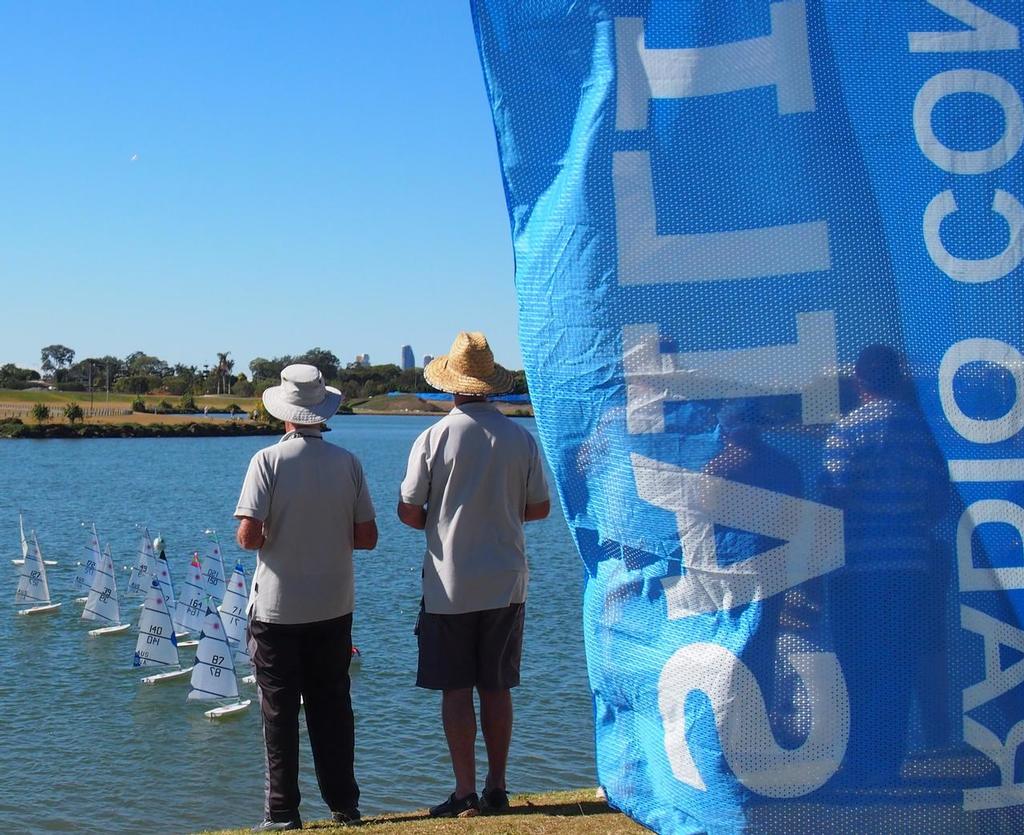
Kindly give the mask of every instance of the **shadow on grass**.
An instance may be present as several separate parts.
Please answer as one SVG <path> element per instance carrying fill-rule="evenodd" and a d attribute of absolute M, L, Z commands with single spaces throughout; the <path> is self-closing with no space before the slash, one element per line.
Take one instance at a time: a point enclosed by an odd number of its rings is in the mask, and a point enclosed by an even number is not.
<path fill-rule="evenodd" d="M 529 815 L 541 815 L 555 817 L 578 817 L 618 813 L 612 809 L 603 801 L 588 801 L 544 804 L 522 803 L 514 804 L 505 812 L 498 814 L 492 814 L 481 816 L 489 818 L 493 817 Z M 423 812 L 400 816 L 390 816 L 378 819 L 372 818 L 363 819 L 365 824 L 393 824 L 430 821 L 435 820 L 442 821 L 446 819 L 433 819 Z"/>
<path fill-rule="evenodd" d="M 513 805 L 505 814 L 510 815 L 539 814 L 557 817 L 573 817 L 606 814 L 610 814 L 614 812 L 605 801 L 594 800 L 590 801 L 544 804 L 537 804 L 529 803 Z"/>

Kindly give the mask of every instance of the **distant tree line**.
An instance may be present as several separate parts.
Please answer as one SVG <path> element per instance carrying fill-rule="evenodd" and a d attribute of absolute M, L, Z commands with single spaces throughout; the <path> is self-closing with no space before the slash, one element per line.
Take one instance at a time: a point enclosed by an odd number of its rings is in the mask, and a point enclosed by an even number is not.
<path fill-rule="evenodd" d="M 8 363 L 0 366 L 0 388 L 23 388 L 31 381 L 38 381 L 40 378 L 40 374 L 34 370 L 20 368 L 12 363 Z"/>
<path fill-rule="evenodd" d="M 434 391 L 426 384 L 420 368 L 403 370 L 394 364 L 360 366 L 354 363 L 344 366 L 333 352 L 316 346 L 299 355 L 287 355 L 269 359 L 258 357 L 249 362 L 249 375 L 243 372 L 235 373 L 235 362 L 229 352 L 217 352 L 215 362 L 201 366 L 170 363 L 141 351 L 135 351 L 123 358 L 104 356 L 76 359 L 75 349 L 55 343 L 41 349 L 42 376 L 34 370 L 20 368 L 10 363 L 0 366 L 0 388 L 25 388 L 43 381 L 65 391 L 108 391 L 132 394 L 167 394 L 182 398 L 183 402 L 193 396 L 212 394 L 252 397 L 280 381 L 280 371 L 291 363 L 307 363 L 317 367 L 329 383 L 342 391 L 347 400 L 358 400 L 393 391 L 412 393 Z M 516 371 L 514 393 L 527 393 L 524 371 Z"/>

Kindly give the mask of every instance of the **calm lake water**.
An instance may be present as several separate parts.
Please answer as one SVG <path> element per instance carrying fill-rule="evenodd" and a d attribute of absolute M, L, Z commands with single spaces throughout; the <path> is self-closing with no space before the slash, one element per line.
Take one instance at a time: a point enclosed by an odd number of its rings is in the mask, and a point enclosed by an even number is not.
<path fill-rule="evenodd" d="M 86 537 L 82 521 L 96 522 L 102 543 L 110 542 L 118 567 L 132 563 L 141 524 L 164 536 L 175 579 L 181 577 L 193 550 L 203 547 L 205 528 L 219 529 L 227 571 L 240 556 L 250 577 L 255 558 L 234 546 L 232 512 L 249 457 L 273 438 L 164 439 L 11 441 L 0 443 L 0 548 L 3 604 L 0 613 L 0 765 L 0 832 L 181 832 L 251 825 L 262 817 L 263 768 L 257 707 L 237 720 L 213 724 L 203 717 L 203 703 L 186 704 L 187 680 L 147 688 L 131 665 L 135 634 L 89 638 L 71 587 Z M 414 688 L 416 648 L 413 632 L 419 601 L 423 535 L 400 526 L 393 511 L 411 442 L 434 418 L 361 416 L 335 419 L 327 439 L 351 449 L 362 460 L 377 509 L 381 538 L 376 551 L 357 553 L 354 640 L 363 653 L 362 667 L 352 675 L 357 735 L 357 769 L 364 815 L 422 807 L 445 798 L 454 786 L 439 717 L 439 695 Z M 522 686 L 515 691 L 516 717 L 508 784 L 516 792 L 594 785 L 593 725 L 579 617 L 582 569 L 559 510 L 552 517 L 527 527 L 531 575 Z M 56 615 L 15 617 L 16 570 L 8 560 L 19 555 L 17 510 L 25 512 L 26 527 L 36 528 L 45 558 L 60 560 L 48 573 L 52 596 L 65 603 Z M 302 817 L 313 820 L 329 815 L 317 790 L 307 741 L 302 740 Z M 252 689 L 240 684 L 241 695 L 256 698 Z M 127 573 L 118 574 L 119 588 L 126 586 Z"/>

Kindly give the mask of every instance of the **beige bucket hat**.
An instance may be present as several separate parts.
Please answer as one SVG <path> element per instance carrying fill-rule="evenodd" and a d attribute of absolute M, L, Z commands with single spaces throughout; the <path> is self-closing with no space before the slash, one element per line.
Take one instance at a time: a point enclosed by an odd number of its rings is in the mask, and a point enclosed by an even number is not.
<path fill-rule="evenodd" d="M 308 364 L 292 364 L 281 370 L 281 384 L 267 389 L 262 396 L 263 403 L 269 413 L 280 420 L 299 425 L 319 424 L 327 420 L 336 413 L 343 397 L 339 390 L 325 385 L 322 375 L 316 367 Z"/>
<path fill-rule="evenodd" d="M 434 388 L 453 394 L 466 395 L 504 394 L 513 388 L 514 378 L 511 372 L 495 363 L 491 349 L 483 332 L 463 332 L 457 335 L 448 354 L 435 359 L 425 367 L 423 372 L 426 382 Z"/>

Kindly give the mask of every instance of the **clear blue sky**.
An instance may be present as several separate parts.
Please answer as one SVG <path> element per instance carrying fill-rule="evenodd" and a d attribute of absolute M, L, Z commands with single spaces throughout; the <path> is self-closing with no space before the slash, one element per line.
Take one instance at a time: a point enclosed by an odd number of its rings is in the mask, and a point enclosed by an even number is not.
<path fill-rule="evenodd" d="M 230 350 L 241 371 L 252 357 L 297 353 L 314 346 L 329 348 L 345 360 L 366 351 L 374 362 L 398 362 L 400 345 L 410 343 L 417 355 L 444 353 L 459 328 L 486 331 L 500 363 L 519 368 L 512 253 L 495 146 L 467 0 L 333 0 L 212 2 L 9 2 L 0 8 L 0 284 L 3 309 L 0 361 L 38 368 L 40 347 L 57 342 L 75 348 L 79 358 L 141 350 L 172 362 L 213 363 L 216 351 Z"/>

